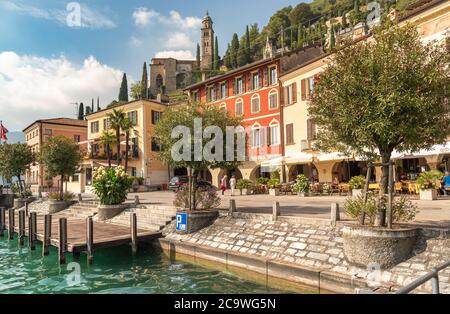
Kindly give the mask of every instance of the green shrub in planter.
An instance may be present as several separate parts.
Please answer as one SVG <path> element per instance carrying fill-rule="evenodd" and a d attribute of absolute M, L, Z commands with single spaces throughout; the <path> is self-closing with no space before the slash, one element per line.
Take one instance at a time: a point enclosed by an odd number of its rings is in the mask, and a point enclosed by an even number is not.
<path fill-rule="evenodd" d="M 274 189 L 279 187 L 280 183 L 279 179 L 274 178 L 270 178 L 272 179 L 268 180 L 267 184 L 270 189 Z"/>
<path fill-rule="evenodd" d="M 95 169 L 93 179 L 94 177 L 93 184 L 94 193 L 99 197 L 101 205 L 118 205 L 123 203 L 127 198 L 128 190 L 132 187 L 132 182 L 126 173 L 123 167 L 119 166 L 120 167 L 106 169 L 102 167 Z"/>
<path fill-rule="evenodd" d="M 363 176 L 353 176 L 349 181 L 349 186 L 350 186 L 352 190 L 359 189 L 363 189 L 363 186 L 364 188 L 366 178 Z"/>
<path fill-rule="evenodd" d="M 75 197 L 74 193 L 70 192 L 64 192 L 62 201 L 72 201 Z M 59 201 L 60 200 L 60 196 L 59 192 L 51 192 L 53 193 L 49 193 L 48 196 L 49 200 L 55 201 Z"/>
<path fill-rule="evenodd" d="M 310 191 L 310 183 L 308 179 L 305 175 L 301 174 L 297 176 L 296 182 L 293 186 L 293 190 L 296 192 L 301 193 L 306 193 Z"/>
<path fill-rule="evenodd" d="M 240 179 L 237 181 L 236 188 L 240 190 L 245 189 L 249 189 L 251 187 L 252 183 L 252 181 L 247 179 Z"/>
<path fill-rule="evenodd" d="M 257 177 L 256 183 L 260 185 L 267 185 L 267 184 L 269 180 L 270 179 L 263 177 L 259 177 L 258 179 Z"/>
<path fill-rule="evenodd" d="M 437 182 L 443 179 L 443 173 L 437 170 L 431 170 L 433 171 L 429 171 L 420 173 L 419 177 L 418 177 L 416 182 L 421 190 L 434 189 L 438 188 L 437 187 Z"/>

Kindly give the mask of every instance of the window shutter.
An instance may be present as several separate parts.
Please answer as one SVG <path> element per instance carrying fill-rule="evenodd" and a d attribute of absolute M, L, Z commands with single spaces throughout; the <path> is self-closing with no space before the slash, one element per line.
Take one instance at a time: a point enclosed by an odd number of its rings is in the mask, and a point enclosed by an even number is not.
<path fill-rule="evenodd" d="M 263 78 L 264 74 L 262 69 L 260 69 L 258 73 L 259 77 L 259 88 L 262 88 L 263 86 Z"/>
<path fill-rule="evenodd" d="M 306 100 L 306 81 L 307 80 L 303 79 L 301 81 L 301 98 L 303 101 Z"/>
<path fill-rule="evenodd" d="M 215 85 L 215 91 L 216 89 L 215 97 L 216 99 L 215 100 L 219 99 L 218 95 L 219 97 L 220 88 L 220 84 L 218 83 L 216 84 Z"/>
<path fill-rule="evenodd" d="M 288 87 L 286 86 L 287 87 L 283 87 L 283 93 L 284 105 L 289 105 L 288 100 L 288 93 L 287 91 Z"/>
<path fill-rule="evenodd" d="M 254 83 L 253 78 L 253 74 L 250 73 L 250 76 L 248 81 L 249 89 L 250 90 L 254 90 L 255 88 L 255 87 L 253 83 Z"/>
<path fill-rule="evenodd" d="M 233 79 L 232 86 L 232 91 L 233 95 L 236 95 L 237 93 L 237 80 L 235 79 Z"/>
<path fill-rule="evenodd" d="M 297 85 L 295 81 L 292 85 L 293 85 L 292 88 L 292 102 L 295 103 L 297 102 Z"/>
<path fill-rule="evenodd" d="M 229 95 L 229 83 L 228 79 L 225 83 L 225 96 L 228 97 Z"/>
<path fill-rule="evenodd" d="M 247 84 L 245 88 L 245 91 L 251 91 L 249 90 L 253 89 L 252 82 L 252 74 L 250 73 L 248 73 L 246 77 L 247 79 Z"/>
<path fill-rule="evenodd" d="M 270 145 L 271 143 L 271 129 L 270 125 L 267 129 L 267 145 Z"/>
<path fill-rule="evenodd" d="M 268 67 L 265 67 L 264 70 L 264 86 L 268 86 L 269 80 L 269 71 Z"/>
<path fill-rule="evenodd" d="M 266 139 L 265 133 L 266 129 L 265 127 L 261 127 L 260 130 L 260 147 L 262 147 L 266 146 L 265 143 L 265 137 Z"/>
<path fill-rule="evenodd" d="M 152 109 L 151 114 L 151 118 L 152 124 L 155 124 L 155 113 Z"/>

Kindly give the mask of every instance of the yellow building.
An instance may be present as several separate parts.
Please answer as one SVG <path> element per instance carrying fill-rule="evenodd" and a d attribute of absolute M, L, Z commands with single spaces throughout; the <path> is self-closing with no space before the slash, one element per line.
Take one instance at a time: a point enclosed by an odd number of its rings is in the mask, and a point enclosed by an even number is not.
<path fill-rule="evenodd" d="M 284 158 L 278 161 L 278 166 L 283 168 L 287 181 L 293 180 L 297 174 L 304 174 L 309 178 L 321 182 L 330 182 L 336 177 L 340 182 L 348 181 L 350 177 L 361 174 L 365 174 L 367 167 L 366 162 L 359 160 L 353 156 L 344 156 L 338 153 L 321 153 L 312 149 L 317 132 L 316 126 L 308 116 L 308 109 L 309 99 L 314 87 L 314 77 L 322 72 L 328 63 L 332 62 L 332 55 L 327 54 L 301 65 L 283 74 L 280 78 L 280 83 L 283 88 L 284 99 L 282 109 L 284 132 Z M 403 16 L 397 17 L 395 12 L 391 12 L 400 25 L 410 22 L 416 25 L 424 43 L 434 40 L 443 41 L 450 32 L 450 1 L 433 0 L 431 1 L 422 1 L 424 4 L 406 12 Z M 422 151 L 411 155 L 394 153 L 393 158 L 398 159 L 402 167 L 411 179 L 415 179 L 417 173 L 426 169 L 438 169 L 442 170 L 449 168 L 450 150 L 450 138 L 446 145 L 438 145 L 429 151 Z M 375 176 L 371 179 L 378 181 L 382 173 L 377 167 Z"/>
<path fill-rule="evenodd" d="M 143 177 L 145 185 L 150 186 L 160 186 L 168 183 L 170 174 L 169 167 L 163 164 L 156 158 L 160 148 L 155 140 L 154 126 L 159 120 L 162 113 L 167 107 L 167 105 L 153 100 L 136 100 L 113 108 L 119 110 L 123 110 L 127 117 L 136 124 L 134 130 L 130 135 L 128 167 L 127 171 L 130 176 Z M 112 113 L 113 109 L 104 109 L 87 115 L 88 131 L 88 154 L 83 162 L 83 175 L 79 187 L 79 192 L 90 192 L 91 190 L 93 169 L 100 166 L 108 166 L 106 151 L 106 147 L 101 143 L 100 138 L 103 131 L 109 129 L 109 123 L 108 114 Z M 121 150 L 122 166 L 124 165 L 125 151 L 126 145 L 125 140 L 125 136 L 122 131 L 121 138 Z M 114 144 L 112 148 L 111 157 L 112 166 L 116 165 L 116 145 Z M 77 189 L 73 186 L 72 190 Z"/>

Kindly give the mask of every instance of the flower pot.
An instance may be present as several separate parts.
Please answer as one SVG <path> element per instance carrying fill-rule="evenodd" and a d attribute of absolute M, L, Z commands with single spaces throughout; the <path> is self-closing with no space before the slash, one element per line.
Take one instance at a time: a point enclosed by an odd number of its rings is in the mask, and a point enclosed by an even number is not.
<path fill-rule="evenodd" d="M 128 205 L 124 204 L 119 204 L 117 205 L 99 205 L 98 208 L 98 212 L 96 218 L 97 216 L 98 221 L 103 221 L 108 220 L 118 215 L 123 212 L 127 207 L 128 209 Z"/>
<path fill-rule="evenodd" d="M 360 197 L 362 195 L 363 191 L 362 189 L 352 189 L 352 197 Z"/>
<path fill-rule="evenodd" d="M 308 196 L 308 192 L 299 192 L 301 191 L 297 192 L 297 195 L 300 197 L 307 197 Z"/>
<path fill-rule="evenodd" d="M 269 195 L 274 196 L 278 196 L 279 194 L 279 189 L 277 188 L 270 188 L 269 191 Z"/>
<path fill-rule="evenodd" d="M 429 189 L 423 190 L 421 188 L 420 193 L 420 200 L 436 200 L 437 198 L 437 190 L 433 189 Z"/>
<path fill-rule="evenodd" d="M 73 202 L 65 201 L 50 200 L 48 206 L 49 210 L 49 214 L 53 214 L 59 212 L 68 208 L 72 203 Z"/>
<path fill-rule="evenodd" d="M 249 195 L 249 190 L 247 189 L 241 189 L 240 192 L 241 195 Z"/>
<path fill-rule="evenodd" d="M 417 235 L 417 229 L 408 228 L 402 229 L 382 229 L 363 227 L 344 227 L 342 231 L 343 233 L 344 255 L 348 262 L 361 267 L 366 268 L 370 265 L 374 265 L 378 266 L 382 269 L 390 268 L 406 260 L 410 257 L 416 243 Z"/>

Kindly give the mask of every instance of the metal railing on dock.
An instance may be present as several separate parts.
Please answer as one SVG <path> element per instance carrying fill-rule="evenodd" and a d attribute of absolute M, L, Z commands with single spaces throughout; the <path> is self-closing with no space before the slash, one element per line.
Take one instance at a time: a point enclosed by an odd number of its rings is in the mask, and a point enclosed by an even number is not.
<path fill-rule="evenodd" d="M 422 285 L 431 280 L 432 289 L 432 293 L 435 294 L 440 294 L 439 279 L 439 272 L 450 266 L 450 260 L 445 263 L 433 269 L 433 270 L 426 274 L 418 278 L 409 284 L 402 288 L 397 291 L 396 290 L 396 294 L 407 294 Z"/>

